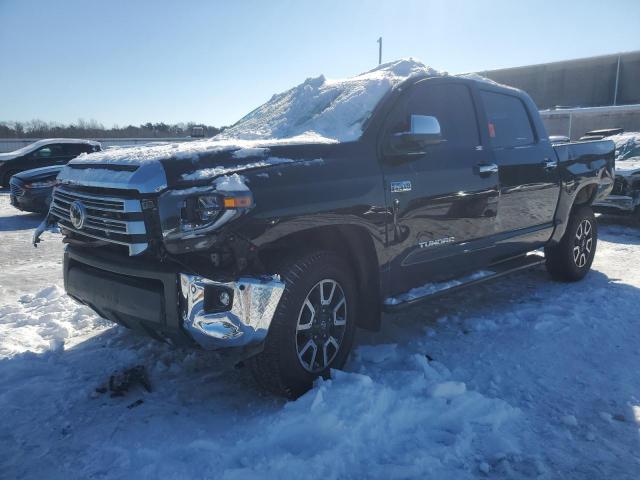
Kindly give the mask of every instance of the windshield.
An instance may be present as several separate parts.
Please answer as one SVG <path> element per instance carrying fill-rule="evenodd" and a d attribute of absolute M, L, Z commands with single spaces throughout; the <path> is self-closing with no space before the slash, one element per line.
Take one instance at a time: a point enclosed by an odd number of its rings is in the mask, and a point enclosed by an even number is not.
<path fill-rule="evenodd" d="M 33 143 L 32 143 L 21 148 L 10 152 L 8 152 L 3 155 L 12 156 L 20 156 L 24 155 L 33 151 L 39 147 L 45 144 L 45 142 L 41 141 L 37 141 Z"/>
<path fill-rule="evenodd" d="M 436 71 L 413 59 L 404 59 L 382 65 L 370 71 L 351 78 L 337 80 L 327 79 L 323 76 L 308 79 L 300 85 L 274 96 L 264 104 L 251 112 L 225 131 L 217 138 L 251 140 L 288 138 L 303 135 L 321 137 L 343 142 L 357 140 L 362 134 L 364 124 L 385 94 L 394 86 L 408 78 L 418 75 L 437 75 Z"/>

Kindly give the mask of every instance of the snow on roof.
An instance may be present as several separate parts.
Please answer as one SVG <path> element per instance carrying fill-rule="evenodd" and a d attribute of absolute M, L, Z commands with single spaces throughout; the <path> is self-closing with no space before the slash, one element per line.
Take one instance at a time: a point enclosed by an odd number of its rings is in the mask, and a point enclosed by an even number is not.
<path fill-rule="evenodd" d="M 239 138 L 249 140 L 256 139 L 283 138 L 310 133 L 342 142 L 357 140 L 362 133 L 362 126 L 384 95 L 400 82 L 418 75 L 440 75 L 437 71 L 412 58 L 407 58 L 383 64 L 369 71 L 347 79 L 327 79 L 323 75 L 308 79 L 294 88 L 273 96 L 270 100 L 247 115 L 235 124 L 220 134 L 218 138 Z"/>
<path fill-rule="evenodd" d="M 487 83 L 498 86 L 505 86 L 489 78 L 476 73 L 466 73 L 468 74 L 462 74 L 457 77 Z"/>
<path fill-rule="evenodd" d="M 174 158 L 195 158 L 198 154 L 234 150 L 241 150 L 233 153 L 236 158 L 251 156 L 261 146 L 313 143 L 333 143 L 357 140 L 362 133 L 362 126 L 384 95 L 404 80 L 420 75 L 440 75 L 437 71 L 412 58 L 407 58 L 383 64 L 369 71 L 350 78 L 337 80 L 327 79 L 323 76 L 308 79 L 296 87 L 274 96 L 264 104 L 251 112 L 234 125 L 212 139 L 152 146 L 145 146 L 111 149 L 77 157 L 72 163 L 102 163 L 106 162 L 127 163 Z"/>

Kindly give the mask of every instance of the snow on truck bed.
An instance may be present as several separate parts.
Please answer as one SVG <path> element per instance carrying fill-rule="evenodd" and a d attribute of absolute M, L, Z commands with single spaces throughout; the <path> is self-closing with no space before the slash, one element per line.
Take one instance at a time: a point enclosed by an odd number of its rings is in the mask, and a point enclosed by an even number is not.
<path fill-rule="evenodd" d="M 384 95 L 401 82 L 416 75 L 438 75 L 437 71 L 416 60 L 409 58 L 383 64 L 372 70 L 347 79 L 328 79 L 323 76 L 308 79 L 296 87 L 278 94 L 212 139 L 145 147 L 116 148 L 77 157 L 84 162 L 89 161 L 99 163 L 107 161 L 117 162 L 159 160 L 173 157 L 188 158 L 203 153 L 237 149 L 247 149 L 246 157 L 255 152 L 255 148 L 265 144 L 276 145 L 310 143 L 329 143 L 353 141 L 360 137 L 363 125 Z"/>
<path fill-rule="evenodd" d="M 358 330 L 356 346 L 344 372 L 337 372 L 296 401 L 288 402 L 260 393 L 244 368 L 223 372 L 214 354 L 174 349 L 111 324 L 64 295 L 61 274 L 62 244 L 57 236 L 47 235 L 36 251 L 30 245 L 31 232 L 40 219 L 10 208 L 6 191 L 0 193 L 0 395 L 0 477 L 26 479 L 135 478 L 246 479 L 310 478 L 437 479 L 635 479 L 640 471 L 638 430 L 640 419 L 640 332 L 637 313 L 640 300 L 640 232 L 636 229 L 601 224 L 594 269 L 582 283 L 566 284 L 551 282 L 542 268 L 524 272 L 385 318 L 383 330 L 375 335 Z M 119 398 L 95 391 L 117 370 L 144 364 L 154 389 L 149 393 L 138 387 Z"/>

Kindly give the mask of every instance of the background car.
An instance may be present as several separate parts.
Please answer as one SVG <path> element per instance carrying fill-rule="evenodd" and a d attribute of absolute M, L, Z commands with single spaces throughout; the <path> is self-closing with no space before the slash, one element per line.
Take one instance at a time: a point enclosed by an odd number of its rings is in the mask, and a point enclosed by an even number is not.
<path fill-rule="evenodd" d="M 46 139 L 40 140 L 13 152 L 3 153 L 0 154 L 0 181 L 2 186 L 8 187 L 10 179 L 13 175 L 23 171 L 47 166 L 60 165 L 64 165 L 70 160 L 83 153 L 89 153 L 102 150 L 99 142 L 81 139 L 58 139 Z"/>
<path fill-rule="evenodd" d="M 61 165 L 59 166 L 52 166 L 29 170 L 13 175 L 10 180 L 10 201 L 13 206 L 21 210 L 30 212 L 45 213 L 48 211 L 51 201 L 53 188 L 55 184 L 58 173 L 65 167 Z"/>
<path fill-rule="evenodd" d="M 615 183 L 611 193 L 607 198 L 595 203 L 594 208 L 596 212 L 618 215 L 632 216 L 636 223 L 640 225 L 640 132 L 628 132 L 607 137 L 616 143 L 616 151 Z"/>

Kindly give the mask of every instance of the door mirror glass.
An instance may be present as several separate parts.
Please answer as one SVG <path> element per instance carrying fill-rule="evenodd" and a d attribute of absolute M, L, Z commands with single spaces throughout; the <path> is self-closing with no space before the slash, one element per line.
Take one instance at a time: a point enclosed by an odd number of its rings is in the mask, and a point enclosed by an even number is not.
<path fill-rule="evenodd" d="M 441 128 L 438 120 L 435 116 L 417 115 L 411 115 L 410 129 L 410 133 L 414 135 L 426 135 L 437 138 L 439 141 L 441 138 Z"/>
<path fill-rule="evenodd" d="M 388 140 L 385 150 L 385 154 L 390 155 L 420 155 L 425 153 L 425 147 L 429 145 L 435 145 L 444 141 L 442 137 L 440 124 L 437 118 L 433 116 L 419 115 L 410 115 L 410 127 L 408 132 L 403 132 L 393 133 Z"/>

